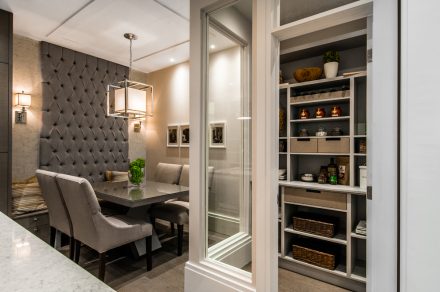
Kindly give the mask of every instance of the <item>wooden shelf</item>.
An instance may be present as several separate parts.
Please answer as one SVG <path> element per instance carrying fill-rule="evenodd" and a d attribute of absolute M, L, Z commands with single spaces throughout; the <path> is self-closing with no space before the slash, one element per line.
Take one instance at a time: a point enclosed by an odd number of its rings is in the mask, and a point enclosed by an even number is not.
<path fill-rule="evenodd" d="M 287 139 L 287 137 L 279 137 L 279 139 Z"/>
<path fill-rule="evenodd" d="M 312 153 L 302 153 L 292 152 L 289 154 L 294 155 L 300 155 L 317 156 L 348 156 L 351 154 L 349 153 L 320 153 L 316 152 Z"/>
<path fill-rule="evenodd" d="M 293 229 L 293 228 L 292 224 L 290 226 L 284 229 L 284 231 L 289 233 L 303 236 L 317 239 L 321 240 L 335 243 L 344 245 L 348 245 L 347 244 L 346 236 L 343 234 L 337 234 L 332 238 L 317 235 L 305 232 L 300 231 Z"/>
<path fill-rule="evenodd" d="M 366 190 L 358 187 L 355 187 L 343 185 L 339 185 L 321 184 L 309 182 L 295 181 L 281 181 L 278 183 L 282 186 L 291 187 L 296 187 L 317 190 L 331 191 L 350 194 L 357 194 L 366 195 Z"/>
<path fill-rule="evenodd" d="M 352 155 L 360 157 L 365 157 L 368 155 L 364 153 L 355 153 Z"/>
<path fill-rule="evenodd" d="M 331 270 L 314 265 L 301 261 L 297 260 L 290 256 L 283 256 L 285 257 L 281 257 L 281 258 L 291 262 L 310 267 L 333 274 L 340 276 L 347 277 L 346 268 L 346 266 L 342 264 L 340 264 L 334 269 L 336 270 Z"/>
<path fill-rule="evenodd" d="M 278 154 L 280 155 L 285 154 L 286 156 L 287 152 L 279 152 Z"/>
<path fill-rule="evenodd" d="M 291 123 L 303 123 L 322 122 L 327 122 L 340 121 L 349 120 L 350 118 L 350 116 L 344 116 L 340 117 L 334 117 L 318 118 L 300 119 L 298 119 L 290 120 Z"/>
<path fill-rule="evenodd" d="M 355 135 L 352 137 L 357 138 L 367 138 L 367 135 Z"/>
<path fill-rule="evenodd" d="M 342 97 L 338 98 L 334 98 L 315 100 L 304 101 L 294 102 L 290 102 L 290 105 L 294 106 L 316 104 L 322 104 L 335 103 L 347 101 L 350 101 L 350 97 Z"/>
<path fill-rule="evenodd" d="M 367 238 L 367 236 L 355 233 L 356 232 L 351 232 L 351 237 L 355 238 L 360 239 L 366 240 Z"/>

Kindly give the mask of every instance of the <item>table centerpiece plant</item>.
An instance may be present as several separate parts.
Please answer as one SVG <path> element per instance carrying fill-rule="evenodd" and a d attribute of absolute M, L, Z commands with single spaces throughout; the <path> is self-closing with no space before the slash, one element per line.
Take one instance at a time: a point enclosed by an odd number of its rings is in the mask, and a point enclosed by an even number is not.
<path fill-rule="evenodd" d="M 141 158 L 139 158 L 135 160 L 131 162 L 130 161 L 128 174 L 130 183 L 131 183 L 136 186 L 140 186 L 144 179 L 145 175 L 144 168 L 145 170 L 145 160 Z"/>

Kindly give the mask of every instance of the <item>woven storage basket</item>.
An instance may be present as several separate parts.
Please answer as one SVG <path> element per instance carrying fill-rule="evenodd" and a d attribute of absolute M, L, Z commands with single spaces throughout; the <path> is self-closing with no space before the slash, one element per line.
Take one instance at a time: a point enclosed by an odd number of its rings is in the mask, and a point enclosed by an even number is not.
<path fill-rule="evenodd" d="M 300 261 L 304 261 L 304 262 L 324 268 L 331 270 L 334 270 L 336 266 L 336 257 L 334 254 L 323 252 L 313 249 L 293 244 L 293 258 Z"/>
<path fill-rule="evenodd" d="M 332 223 L 326 222 L 322 220 L 315 218 L 313 219 L 300 217 L 295 215 L 293 218 L 293 229 L 304 232 L 322 236 L 332 238 L 335 234 L 335 225 L 334 220 L 326 220 L 329 221 L 333 221 Z"/>

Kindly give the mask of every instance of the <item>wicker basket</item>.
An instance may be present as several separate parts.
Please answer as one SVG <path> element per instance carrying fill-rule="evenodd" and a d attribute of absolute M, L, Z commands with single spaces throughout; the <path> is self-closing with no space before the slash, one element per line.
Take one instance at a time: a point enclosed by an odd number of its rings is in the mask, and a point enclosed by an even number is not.
<path fill-rule="evenodd" d="M 323 221 L 319 218 L 306 218 L 297 216 L 293 216 L 293 229 L 304 232 L 322 236 L 332 238 L 335 234 L 335 220 L 331 218 L 325 218 Z M 334 221 L 329 223 L 324 221 Z"/>
<path fill-rule="evenodd" d="M 334 254 L 323 252 L 313 249 L 293 244 L 293 258 L 297 260 L 302 261 L 314 265 L 331 270 L 334 270 L 336 266 L 336 257 Z"/>

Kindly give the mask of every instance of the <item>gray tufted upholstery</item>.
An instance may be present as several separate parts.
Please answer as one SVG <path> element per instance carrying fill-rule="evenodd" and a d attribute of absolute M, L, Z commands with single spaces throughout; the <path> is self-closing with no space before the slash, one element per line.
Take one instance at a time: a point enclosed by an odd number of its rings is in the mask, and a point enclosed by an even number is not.
<path fill-rule="evenodd" d="M 43 125 L 40 141 L 40 168 L 60 173 L 83 177 L 93 182 L 104 180 L 104 174 L 106 170 L 119 170 L 123 171 L 128 169 L 128 129 L 127 120 L 120 118 L 106 117 L 105 113 L 106 105 L 106 87 L 108 83 L 124 79 L 128 72 L 128 68 L 111 62 L 51 44 L 42 41 L 41 48 L 42 71 L 43 77 Z"/>

